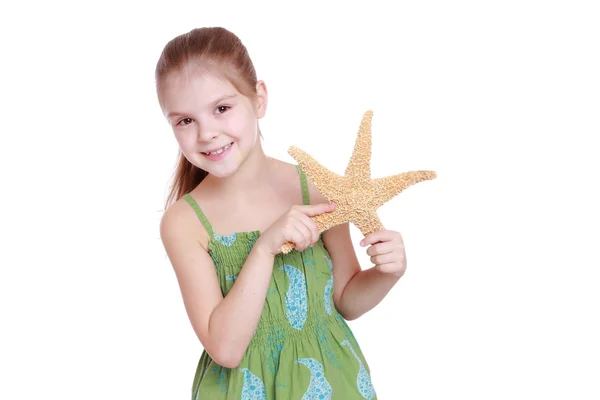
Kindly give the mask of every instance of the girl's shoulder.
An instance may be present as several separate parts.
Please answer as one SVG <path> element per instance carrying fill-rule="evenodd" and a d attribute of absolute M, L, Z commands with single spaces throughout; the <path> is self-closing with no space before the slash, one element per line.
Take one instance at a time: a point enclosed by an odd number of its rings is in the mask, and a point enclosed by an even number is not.
<path fill-rule="evenodd" d="M 306 178 L 309 191 L 309 195 L 311 204 L 327 203 L 328 201 L 319 191 L 314 183 L 307 177 L 308 178 Z"/>
<path fill-rule="evenodd" d="M 196 210 L 182 197 L 170 205 L 164 212 L 160 222 L 160 234 L 163 241 L 170 237 L 192 237 L 196 238 L 201 246 L 208 252 L 209 234 L 198 215 Z"/>
<path fill-rule="evenodd" d="M 281 160 L 277 159 L 273 159 L 276 167 L 285 175 L 287 180 L 294 181 L 298 181 L 298 164 L 294 164 Z M 315 185 L 310 179 L 309 177 L 305 175 L 311 204 L 326 203 L 327 201 L 319 191 Z"/>
<path fill-rule="evenodd" d="M 285 179 L 291 182 L 301 182 L 299 178 L 298 171 L 299 166 L 296 164 L 286 162 L 281 160 L 275 159 L 275 165 L 281 172 Z M 309 198 L 311 204 L 315 204 L 327 202 L 325 198 L 318 190 L 315 184 L 306 175 L 306 182 L 309 192 Z"/>

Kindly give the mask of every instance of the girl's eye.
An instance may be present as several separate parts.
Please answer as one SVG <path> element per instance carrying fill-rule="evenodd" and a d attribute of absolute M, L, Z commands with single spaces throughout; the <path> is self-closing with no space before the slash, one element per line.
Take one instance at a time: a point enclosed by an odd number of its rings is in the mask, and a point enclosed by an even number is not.
<path fill-rule="evenodd" d="M 217 113 L 223 113 L 231 107 L 228 106 L 220 106 L 215 110 L 220 111 Z"/>
<path fill-rule="evenodd" d="M 184 121 L 186 122 L 182 125 L 189 125 L 187 124 L 191 123 L 192 119 L 190 118 L 185 118 L 180 121 L 179 121 L 178 125 L 181 125 Z"/>

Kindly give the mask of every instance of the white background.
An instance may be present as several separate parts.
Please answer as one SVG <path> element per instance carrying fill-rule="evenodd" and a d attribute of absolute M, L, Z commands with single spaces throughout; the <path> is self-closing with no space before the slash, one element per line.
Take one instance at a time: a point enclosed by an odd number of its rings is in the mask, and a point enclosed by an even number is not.
<path fill-rule="evenodd" d="M 335 172 L 343 173 L 362 114 L 373 109 L 373 177 L 420 169 L 437 170 L 439 178 L 413 186 L 379 209 L 386 228 L 401 231 L 407 248 L 408 268 L 404 277 L 377 308 L 351 324 L 370 366 L 379 399 L 600 399 L 599 256 L 598 135 L 600 131 L 600 14 L 592 1 L 440 1 L 396 2 L 300 2 L 281 5 L 259 2 L 57 2 L 3 3 L 0 9 L 0 110 L 1 264 L 0 399 L 188 399 L 201 347 L 187 319 L 175 277 L 159 238 L 158 224 L 177 153 L 176 142 L 157 105 L 153 73 L 162 48 L 171 38 L 200 26 L 224 26 L 241 37 L 270 93 L 269 110 L 261 124 L 267 153 L 292 162 L 286 152 L 289 145 L 298 145 Z M 359 258 L 368 266 L 357 229 L 352 230 Z"/>

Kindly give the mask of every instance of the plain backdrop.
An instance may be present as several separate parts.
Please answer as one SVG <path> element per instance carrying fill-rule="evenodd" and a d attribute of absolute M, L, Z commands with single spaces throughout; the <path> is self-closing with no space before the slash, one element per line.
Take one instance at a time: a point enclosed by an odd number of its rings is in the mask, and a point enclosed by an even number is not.
<path fill-rule="evenodd" d="M 154 69 L 163 46 L 172 38 L 200 26 L 223 26 L 240 36 L 270 94 L 267 116 L 260 122 L 267 153 L 293 163 L 286 148 L 296 144 L 336 173 L 344 172 L 363 112 L 374 110 L 372 176 L 379 177 L 411 170 L 436 170 L 439 178 L 414 185 L 379 209 L 384 225 L 403 234 L 408 260 L 408 271 L 378 307 L 350 324 L 369 363 L 379 399 L 600 399 L 600 280 L 598 188 L 600 116 L 600 14 L 594 1 L 456 1 L 406 2 L 207 2 L 129 2 L 125 1 L 4 3 L 0 8 L 0 183 L 1 193 L 0 308 L 0 399 L 187 399 L 202 348 L 189 323 L 174 274 L 160 241 L 158 227 L 178 150 L 173 134 L 161 113 L 155 96 Z M 370 267 L 356 228 L 351 232 L 363 267 Z"/>

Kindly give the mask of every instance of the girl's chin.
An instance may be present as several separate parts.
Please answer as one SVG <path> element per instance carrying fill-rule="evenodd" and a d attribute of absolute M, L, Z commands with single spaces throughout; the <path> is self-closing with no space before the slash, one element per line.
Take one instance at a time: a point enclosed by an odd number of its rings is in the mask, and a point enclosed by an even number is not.
<path fill-rule="evenodd" d="M 233 175 L 237 171 L 239 167 L 238 165 L 224 165 L 216 166 L 212 165 L 212 166 L 207 167 L 206 171 L 211 175 L 216 178 L 220 178 L 220 179 L 229 177 Z"/>

